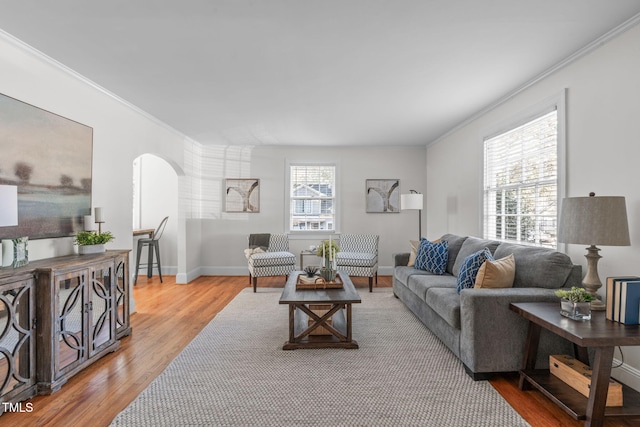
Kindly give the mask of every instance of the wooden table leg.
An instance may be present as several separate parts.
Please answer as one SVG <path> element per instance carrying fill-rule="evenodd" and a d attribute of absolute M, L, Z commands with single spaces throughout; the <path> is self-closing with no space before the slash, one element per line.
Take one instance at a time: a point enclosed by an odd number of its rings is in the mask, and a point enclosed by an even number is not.
<path fill-rule="evenodd" d="M 576 344 L 573 345 L 574 349 L 575 358 L 586 365 L 590 365 L 589 357 L 588 354 L 588 350 L 586 347 L 582 347 Z"/>
<path fill-rule="evenodd" d="M 536 324 L 533 322 L 529 322 L 528 330 L 523 359 L 523 369 L 526 370 L 535 369 L 539 342 L 541 330 L 541 326 Z M 520 374 L 519 386 L 520 390 L 526 390 L 530 388 L 530 385 L 526 382 L 523 373 Z"/>
<path fill-rule="evenodd" d="M 345 303 L 346 309 L 346 322 L 347 342 L 351 342 L 352 340 L 352 304 L 348 303 L 346 305 Z"/>
<path fill-rule="evenodd" d="M 614 347 L 596 347 L 595 352 L 591 381 L 592 380 L 590 392 L 587 405 L 587 409 L 585 427 L 598 427 L 603 425 L 604 421 L 604 416 L 611 372 L 611 366 L 613 358 Z"/>
<path fill-rule="evenodd" d="M 295 314 L 296 306 L 293 304 L 289 304 L 289 342 L 291 343 L 295 342 Z"/>

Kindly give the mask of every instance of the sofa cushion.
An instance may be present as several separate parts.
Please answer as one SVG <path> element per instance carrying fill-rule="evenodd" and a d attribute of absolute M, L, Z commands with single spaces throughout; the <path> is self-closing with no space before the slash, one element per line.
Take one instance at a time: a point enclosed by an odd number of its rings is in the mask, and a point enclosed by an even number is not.
<path fill-rule="evenodd" d="M 409 260 L 407 264 L 407 266 L 411 267 L 415 265 L 415 261 L 420 243 L 419 241 L 411 240 L 410 241 L 410 249 Z"/>
<path fill-rule="evenodd" d="M 439 276 L 431 273 L 423 275 L 413 275 L 409 277 L 407 287 L 422 300 L 426 302 L 426 296 L 427 290 L 436 287 L 441 287 L 445 288 L 456 289 L 456 278 L 453 276 L 448 274 L 440 275 Z"/>
<path fill-rule="evenodd" d="M 465 258 L 472 254 L 482 250 L 487 247 L 492 255 L 500 243 L 501 242 L 472 237 L 468 237 L 462 244 L 455 261 L 452 271 L 452 275 L 459 276 L 460 268 Z"/>
<path fill-rule="evenodd" d="M 461 329 L 460 308 L 461 307 L 460 298 L 454 287 L 447 288 L 439 287 L 432 287 L 427 290 L 426 297 L 427 304 L 444 320 L 455 329 L 459 330 Z"/>
<path fill-rule="evenodd" d="M 482 265 L 478 271 L 474 287 L 477 288 L 509 288 L 513 286 L 515 274 L 515 261 L 514 256 L 511 254 L 503 258 L 497 260 L 487 259 Z"/>
<path fill-rule="evenodd" d="M 492 259 L 491 253 L 487 247 L 466 257 L 462 263 L 457 278 L 457 291 L 459 294 L 462 289 L 471 288 L 474 286 L 478 271 L 484 262 L 488 259 Z"/>
<path fill-rule="evenodd" d="M 494 254 L 494 258 L 502 258 L 510 254 L 514 254 L 515 264 L 515 277 L 513 287 L 535 287 L 553 289 L 562 287 L 571 273 L 573 266 L 571 259 L 565 254 L 550 249 L 509 243 L 503 243 L 499 245 Z"/>
<path fill-rule="evenodd" d="M 441 241 L 437 243 L 433 243 L 424 238 L 421 239 L 419 248 L 416 256 L 415 265 L 417 269 L 425 270 L 440 275 L 445 273 L 448 259 L 448 245 L 447 241 Z"/>
<path fill-rule="evenodd" d="M 462 245 L 467 238 L 451 234 L 446 234 L 441 237 L 440 241 L 447 241 L 448 245 L 448 252 L 449 250 L 448 261 L 446 271 L 448 273 L 453 274 L 453 268 L 457 257 Z"/>
<path fill-rule="evenodd" d="M 431 275 L 432 273 L 426 271 L 415 269 L 417 268 L 406 266 L 397 266 L 394 270 L 394 278 L 398 281 L 406 286 L 408 285 L 408 281 L 410 276 L 415 275 Z"/>

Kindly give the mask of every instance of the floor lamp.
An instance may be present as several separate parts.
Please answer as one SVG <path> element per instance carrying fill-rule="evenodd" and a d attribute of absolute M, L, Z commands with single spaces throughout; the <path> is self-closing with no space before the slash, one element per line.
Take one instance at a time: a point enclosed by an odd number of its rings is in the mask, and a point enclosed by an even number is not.
<path fill-rule="evenodd" d="M 587 248 L 587 272 L 582 283 L 592 296 L 596 297 L 591 306 L 592 310 L 605 310 L 605 304 L 597 298 L 597 290 L 602 286 L 597 269 L 597 264 L 601 256 L 597 253 L 601 250 L 595 245 L 610 246 L 630 246 L 626 206 L 624 197 L 602 196 L 596 198 L 595 193 L 590 193 L 589 197 L 583 197 L 565 198 L 562 203 L 561 213 L 558 234 L 558 241 L 573 244 L 582 244 L 591 245 Z"/>
<path fill-rule="evenodd" d="M 423 194 L 419 193 L 414 190 L 410 190 L 410 194 L 401 194 L 401 210 L 418 210 L 419 228 L 419 233 L 418 240 L 420 240 L 422 236 L 421 229 L 421 211 L 423 208 Z"/>

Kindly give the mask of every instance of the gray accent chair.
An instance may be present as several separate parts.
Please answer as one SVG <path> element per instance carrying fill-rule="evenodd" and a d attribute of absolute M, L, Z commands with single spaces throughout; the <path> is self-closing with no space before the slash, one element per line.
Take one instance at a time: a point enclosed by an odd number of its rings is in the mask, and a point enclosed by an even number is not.
<path fill-rule="evenodd" d="M 270 234 L 268 237 L 268 246 L 265 252 L 251 254 L 248 260 L 249 278 L 249 283 L 253 285 L 253 291 L 256 292 L 257 288 L 257 281 L 258 277 L 277 276 L 283 275 L 288 277 L 295 268 L 296 258 L 294 254 L 289 251 L 288 235 L 284 234 Z M 266 236 L 264 235 L 249 235 L 249 241 L 259 241 L 259 237 Z"/>
<path fill-rule="evenodd" d="M 373 282 L 374 278 L 377 286 L 378 280 L 378 247 L 379 235 L 357 234 L 341 234 L 340 239 L 340 249 L 337 254 L 336 259 L 336 266 L 337 270 L 343 270 L 350 276 L 357 276 L 368 277 L 369 283 L 369 291 L 372 292 Z"/>
<path fill-rule="evenodd" d="M 581 266 L 573 264 L 567 255 L 549 249 L 446 234 L 441 238 L 448 243 L 448 262 L 445 275 L 438 275 L 408 266 L 409 253 L 394 254 L 393 292 L 461 361 L 467 373 L 475 380 L 488 379 L 493 373 L 518 371 L 522 365 L 528 322 L 509 308 L 510 303 L 540 301 L 544 302 L 559 301 L 554 293 L 557 289 L 581 286 L 582 272 Z M 464 258 L 473 253 L 488 247 L 496 260 L 513 253 L 516 264 L 514 286 L 506 289 L 464 289 L 458 294 L 456 289 L 457 277 Z M 563 338 L 543 330 L 541 336 L 537 362 L 538 367 L 547 368 L 549 354 L 573 354 L 573 346 Z"/>

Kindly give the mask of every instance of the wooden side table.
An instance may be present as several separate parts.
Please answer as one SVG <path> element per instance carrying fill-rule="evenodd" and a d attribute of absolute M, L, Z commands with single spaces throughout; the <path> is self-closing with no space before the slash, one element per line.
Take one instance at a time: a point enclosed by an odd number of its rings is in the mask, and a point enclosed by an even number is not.
<path fill-rule="evenodd" d="M 617 346 L 640 346 L 640 327 L 606 320 L 604 312 L 592 312 L 592 319 L 588 321 L 577 321 L 560 316 L 560 303 L 546 303 L 532 302 L 510 304 L 511 309 L 529 321 L 528 335 L 524 352 L 523 368 L 520 372 L 520 390 L 533 386 L 558 405 L 576 420 L 585 420 L 585 427 L 602 426 L 605 417 L 624 417 L 633 418 L 640 417 L 640 393 L 623 384 L 623 407 L 605 407 L 614 349 Z M 585 364 L 589 364 L 587 348 L 592 347 L 595 351 L 592 369 L 592 381 L 589 398 L 585 397 L 556 377 L 547 370 L 535 369 L 540 334 L 542 327 L 568 340 L 574 344 L 576 358 Z"/>
<path fill-rule="evenodd" d="M 300 270 L 304 270 L 305 266 L 304 265 L 303 259 L 304 261 L 304 256 L 310 256 L 317 257 L 316 252 L 317 251 L 306 250 L 302 250 L 300 253 Z"/>

